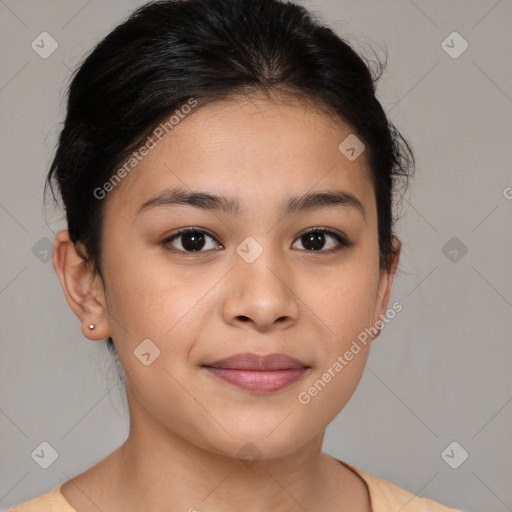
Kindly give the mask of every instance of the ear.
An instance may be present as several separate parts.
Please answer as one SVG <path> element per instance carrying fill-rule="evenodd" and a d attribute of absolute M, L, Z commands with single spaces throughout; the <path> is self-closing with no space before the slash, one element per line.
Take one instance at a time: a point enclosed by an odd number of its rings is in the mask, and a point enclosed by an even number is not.
<path fill-rule="evenodd" d="M 61 284 L 67 302 L 82 324 L 82 334 L 88 339 L 97 341 L 110 337 L 110 332 L 103 283 L 100 275 L 94 272 L 92 263 L 82 258 L 74 244 L 70 239 L 68 230 L 60 230 L 55 237 L 52 262 L 55 271 Z M 88 329 L 90 324 L 95 324 L 94 330 Z"/>
<path fill-rule="evenodd" d="M 372 326 L 375 326 L 376 322 L 382 319 L 385 315 L 388 306 L 393 280 L 399 260 L 401 249 L 401 242 L 394 234 L 392 237 L 392 250 L 389 269 L 383 269 L 380 273 L 377 297 L 373 318 Z M 378 329 L 378 334 L 372 338 L 374 339 L 379 336 L 381 329 Z"/>

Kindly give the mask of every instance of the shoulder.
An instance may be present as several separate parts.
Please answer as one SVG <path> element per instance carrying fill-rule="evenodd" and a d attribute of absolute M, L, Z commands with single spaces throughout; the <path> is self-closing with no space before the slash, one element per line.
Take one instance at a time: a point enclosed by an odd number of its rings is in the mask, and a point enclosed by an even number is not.
<path fill-rule="evenodd" d="M 61 485 L 58 485 L 49 492 L 27 500 L 9 509 L 8 512 L 76 512 L 76 510 L 70 506 L 60 491 Z"/>
<path fill-rule="evenodd" d="M 374 477 L 363 471 L 345 462 L 340 461 L 359 475 L 365 482 L 368 488 L 372 506 L 372 512 L 387 512 L 391 510 L 399 510 L 402 512 L 464 512 L 456 509 L 452 509 L 430 499 L 418 496 L 390 482 Z"/>

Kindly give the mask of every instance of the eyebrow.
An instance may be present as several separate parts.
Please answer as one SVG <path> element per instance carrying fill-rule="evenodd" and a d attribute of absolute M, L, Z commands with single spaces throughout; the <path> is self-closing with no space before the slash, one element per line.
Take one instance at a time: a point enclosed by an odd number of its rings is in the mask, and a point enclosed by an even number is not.
<path fill-rule="evenodd" d="M 237 198 L 216 195 L 199 191 L 190 191 L 176 187 L 164 191 L 158 195 L 145 201 L 137 211 L 137 215 L 150 209 L 161 207 L 171 207 L 181 205 L 188 205 L 208 211 L 221 211 L 236 216 L 242 215 L 245 210 L 241 206 Z M 291 196 L 279 209 L 279 213 L 284 216 L 296 213 L 317 210 L 322 208 L 333 207 L 353 208 L 359 211 L 366 222 L 366 214 L 362 202 L 350 192 L 338 190 L 322 192 L 312 192 L 299 196 Z"/>

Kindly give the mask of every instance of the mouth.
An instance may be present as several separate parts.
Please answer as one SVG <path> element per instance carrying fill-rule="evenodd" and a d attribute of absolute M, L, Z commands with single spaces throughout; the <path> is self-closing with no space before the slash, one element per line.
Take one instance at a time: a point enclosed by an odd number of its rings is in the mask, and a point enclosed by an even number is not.
<path fill-rule="evenodd" d="M 225 359 L 202 365 L 209 373 L 225 381 L 245 390 L 257 392 L 270 392 L 279 390 L 298 380 L 310 367 L 301 361 L 279 353 L 262 356 L 246 353 L 235 355 Z"/>

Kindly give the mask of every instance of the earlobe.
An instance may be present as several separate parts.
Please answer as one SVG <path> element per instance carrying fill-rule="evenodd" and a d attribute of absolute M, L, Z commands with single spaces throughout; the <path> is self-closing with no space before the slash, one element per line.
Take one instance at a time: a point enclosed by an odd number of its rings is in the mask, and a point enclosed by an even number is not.
<path fill-rule="evenodd" d="M 67 302 L 82 324 L 82 335 L 91 340 L 101 340 L 110 336 L 110 332 L 106 313 L 105 295 L 101 293 L 102 287 L 101 277 L 94 272 L 93 265 L 82 257 L 73 243 L 70 239 L 68 230 L 60 230 L 55 237 L 52 263 L 62 287 Z M 94 324 L 94 329 L 89 327 Z"/>
<path fill-rule="evenodd" d="M 384 317 L 385 317 L 386 311 L 389 301 L 393 281 L 399 261 L 401 249 L 401 242 L 394 234 L 392 237 L 392 252 L 390 258 L 390 262 L 389 269 L 382 270 L 380 274 L 378 292 L 375 311 L 374 310 L 373 326 Z M 380 328 L 379 333 L 374 338 L 374 339 L 380 335 Z"/>

